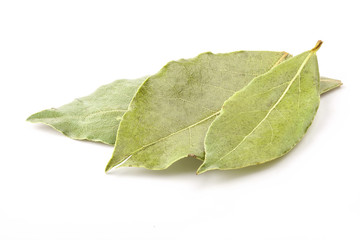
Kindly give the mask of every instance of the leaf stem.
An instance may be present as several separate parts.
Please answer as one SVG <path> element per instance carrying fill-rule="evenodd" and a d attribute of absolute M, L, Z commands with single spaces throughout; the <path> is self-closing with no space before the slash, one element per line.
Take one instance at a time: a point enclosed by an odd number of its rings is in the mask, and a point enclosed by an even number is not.
<path fill-rule="evenodd" d="M 311 49 L 311 52 L 315 52 L 314 53 L 318 51 L 323 43 L 323 41 L 319 40 L 318 41 L 313 49 Z"/>
<path fill-rule="evenodd" d="M 280 58 L 274 65 L 271 69 L 275 67 L 285 60 L 285 58 L 290 54 L 286 52 L 283 52 L 283 54 Z"/>

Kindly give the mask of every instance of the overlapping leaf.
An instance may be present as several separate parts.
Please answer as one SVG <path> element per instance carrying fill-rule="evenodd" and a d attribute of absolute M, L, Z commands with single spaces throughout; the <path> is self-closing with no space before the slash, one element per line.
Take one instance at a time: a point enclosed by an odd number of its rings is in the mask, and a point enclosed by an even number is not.
<path fill-rule="evenodd" d="M 117 136 L 114 153 L 106 168 L 107 171 L 118 165 L 143 167 L 151 169 L 165 169 L 174 162 L 189 155 L 202 158 L 204 153 L 204 137 L 210 124 L 218 114 L 225 100 L 248 84 L 253 78 L 268 71 L 280 62 L 287 58 L 288 54 L 281 52 L 262 52 L 241 51 L 223 54 L 204 53 L 193 59 L 183 60 L 170 62 L 156 74 L 148 78 L 139 89 L 132 101 L 120 124 Z"/>
<path fill-rule="evenodd" d="M 320 84 L 315 53 L 317 48 L 293 58 L 285 52 L 260 52 L 242 51 L 224 54 L 204 53 L 193 59 L 174 61 L 169 63 L 156 74 L 150 77 L 133 80 L 119 80 L 101 87 L 91 95 L 76 100 L 57 109 L 44 110 L 29 117 L 27 121 L 44 123 L 72 138 L 96 141 L 115 145 L 114 153 L 106 168 L 106 172 L 116 166 L 133 166 L 154 169 L 164 169 L 183 157 L 190 156 L 203 159 L 205 154 L 204 145 L 205 135 L 206 158 L 198 173 L 214 169 L 231 169 L 257 164 L 271 160 L 283 155 L 293 147 L 305 133 L 316 111 L 320 94 L 331 90 L 341 85 L 340 81 L 322 77 Z"/>
<path fill-rule="evenodd" d="M 74 139 L 82 139 L 101 142 L 107 144 L 114 145 L 116 138 L 116 131 L 124 113 L 123 110 L 127 109 L 131 99 L 146 77 L 133 80 L 117 80 L 111 83 L 101 87 L 89 96 L 78 99 L 73 102 L 58 108 L 48 109 L 34 114 L 28 118 L 28 121 L 36 123 L 43 123 L 52 127 L 62 133 Z M 320 92 L 324 93 L 342 85 L 341 81 L 328 78 L 321 77 L 320 86 Z"/>
<path fill-rule="evenodd" d="M 127 110 L 130 102 L 138 88 L 146 78 L 145 77 L 133 80 L 118 80 L 106 85 L 100 87 L 92 95 L 77 99 L 70 103 L 56 109 L 48 109 L 31 115 L 27 120 L 35 123 L 37 122 L 46 124 L 61 132 L 65 135 L 74 139 L 83 139 L 102 142 L 108 144 L 114 145 L 119 123 L 123 115 Z"/>
<path fill-rule="evenodd" d="M 341 86 L 342 84 L 343 83 L 339 80 L 337 80 L 325 77 L 320 77 L 320 94 L 322 94 L 332 90 L 336 88 Z"/>
<path fill-rule="evenodd" d="M 204 163 L 199 167 L 198 174 L 209 170 L 218 169 L 234 169 L 262 163 L 275 159 L 285 154 L 293 148 L 296 143 L 300 141 L 310 125 L 316 113 L 319 103 L 319 75 L 316 52 L 321 45 L 320 41 L 315 48 L 286 61 L 271 70 L 267 73 L 254 79 L 249 85 L 229 98 L 225 103 L 220 115 L 212 124 L 208 131 L 205 141 L 206 156 Z"/>

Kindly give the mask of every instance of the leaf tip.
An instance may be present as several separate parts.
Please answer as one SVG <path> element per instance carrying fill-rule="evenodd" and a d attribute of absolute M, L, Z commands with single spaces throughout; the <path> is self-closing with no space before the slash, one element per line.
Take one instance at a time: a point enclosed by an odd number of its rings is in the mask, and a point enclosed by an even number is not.
<path fill-rule="evenodd" d="M 37 114 L 33 114 L 31 115 L 25 119 L 27 120 L 25 121 L 32 122 L 36 115 Z"/>
<path fill-rule="evenodd" d="M 323 41 L 322 40 L 318 40 L 314 48 L 310 50 L 312 51 L 310 52 L 314 52 L 314 53 L 318 51 L 323 43 Z"/>
<path fill-rule="evenodd" d="M 108 164 L 105 169 L 105 173 L 107 173 L 113 168 Z"/>
<path fill-rule="evenodd" d="M 112 162 L 112 159 L 110 159 L 110 160 L 106 166 L 105 169 L 105 173 L 108 173 L 112 168 L 113 170 L 114 166 Z"/>
<path fill-rule="evenodd" d="M 196 173 L 196 175 L 199 175 L 206 172 L 210 170 L 214 170 L 219 168 L 215 167 L 213 167 L 208 165 L 205 163 L 201 165 L 198 169 Z"/>
<path fill-rule="evenodd" d="M 132 157 L 132 155 L 129 156 L 125 159 L 119 162 L 117 158 L 113 156 L 108 163 L 105 169 L 105 173 L 106 173 L 111 170 L 111 169 L 120 167 L 122 165 Z"/>

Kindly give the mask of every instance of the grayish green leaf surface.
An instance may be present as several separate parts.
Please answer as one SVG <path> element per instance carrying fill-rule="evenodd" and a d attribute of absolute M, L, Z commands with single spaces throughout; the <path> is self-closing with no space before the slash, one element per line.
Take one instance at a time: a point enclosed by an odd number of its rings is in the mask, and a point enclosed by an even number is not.
<path fill-rule="evenodd" d="M 140 88 L 131 103 L 128 111 L 124 115 L 119 127 L 113 155 L 106 168 L 106 172 L 117 165 L 143 167 L 151 169 L 165 169 L 174 162 L 189 155 L 204 158 L 204 138 L 210 124 L 218 114 L 225 100 L 244 87 L 255 77 L 268 71 L 277 64 L 289 56 L 283 52 L 260 52 L 240 51 L 224 54 L 204 53 L 193 59 L 174 61 L 167 64 L 156 74 L 148 78 Z"/>
<path fill-rule="evenodd" d="M 82 103 L 77 100 L 71 103 L 56 109 L 48 109 L 35 114 L 28 118 L 28 121 L 36 123 L 43 123 L 52 127 L 62 133 L 74 139 L 82 139 L 101 142 L 107 144 L 114 145 L 116 138 L 116 132 L 122 116 L 125 112 L 120 109 L 127 109 L 131 99 L 130 96 L 134 95 L 137 89 L 147 77 L 143 77 L 135 80 L 118 80 L 101 87 L 92 94 L 81 99 Z M 324 93 L 342 85 L 341 81 L 328 78 L 321 78 L 320 87 L 320 92 Z M 81 130 L 77 127 L 82 125 Z M 105 111 L 107 109 L 111 111 Z"/>
<path fill-rule="evenodd" d="M 28 121 L 36 123 L 43 123 L 50 126 L 68 136 L 74 139 L 82 139 L 101 142 L 112 145 L 115 143 L 116 133 L 119 123 L 133 96 L 146 77 L 133 80 L 118 80 L 101 87 L 89 96 L 78 99 L 71 103 L 63 106 L 57 109 L 50 109 L 39 112 L 29 117 Z M 341 81 L 323 77 L 320 78 L 320 93 L 324 93 L 342 85 Z M 292 57 L 288 54 L 287 58 Z"/>
<path fill-rule="evenodd" d="M 67 136 L 74 139 L 83 139 L 102 142 L 108 144 L 114 144 L 119 123 L 123 115 L 127 110 L 130 102 L 139 87 L 147 77 L 145 77 L 133 80 L 118 80 L 106 85 L 100 87 L 92 95 L 77 99 L 70 103 L 59 108 L 48 109 L 31 115 L 27 120 L 36 123 L 43 123 L 52 127 Z"/>
<path fill-rule="evenodd" d="M 263 75 L 256 78 L 246 87 L 235 94 L 225 102 L 220 115 L 211 125 L 205 139 L 205 160 L 198 170 L 198 174 L 215 169 L 235 169 L 266 162 L 282 156 L 292 149 L 303 136 L 311 124 L 319 105 L 319 74 L 316 54 L 315 53 L 321 44 L 312 50 L 299 55 L 284 62 Z"/>
<path fill-rule="evenodd" d="M 337 80 L 325 77 L 321 77 L 320 80 L 320 94 L 322 94 L 326 92 L 330 91 L 336 88 L 341 86 L 342 84 L 343 83 L 339 80 Z"/>

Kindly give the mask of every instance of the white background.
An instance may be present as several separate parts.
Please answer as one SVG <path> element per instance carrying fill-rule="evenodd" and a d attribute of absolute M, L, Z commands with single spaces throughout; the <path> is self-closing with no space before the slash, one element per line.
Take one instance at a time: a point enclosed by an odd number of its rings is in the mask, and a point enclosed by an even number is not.
<path fill-rule="evenodd" d="M 275 1 L 135 1 L 25 1 L 5 0 L 0 2 L 0 101 L 1 107 L 0 134 L 0 239 L 103 239 L 275 239 L 279 240 L 336 239 L 360 239 L 360 205 L 359 108 L 360 98 L 359 59 L 359 8 L 356 1 Z M 312 48 L 319 39 L 325 41 L 318 53 L 321 75 L 340 79 L 345 83 L 341 88 L 322 96 L 320 108 L 313 124 L 300 144 L 284 158 L 260 166 L 230 171 L 213 171 L 197 176 L 194 171 L 201 163 L 189 159 L 178 162 L 165 171 L 123 168 L 105 175 L 104 168 L 112 153 L 112 147 L 89 142 L 71 140 L 46 126 L 24 122 L 30 114 L 51 107 L 57 107 L 90 93 L 99 86 L 120 78 L 134 78 L 157 72 L 167 61 L 196 56 L 203 51 L 226 52 L 238 50 L 265 50 L 286 51 L 297 54 Z"/>

